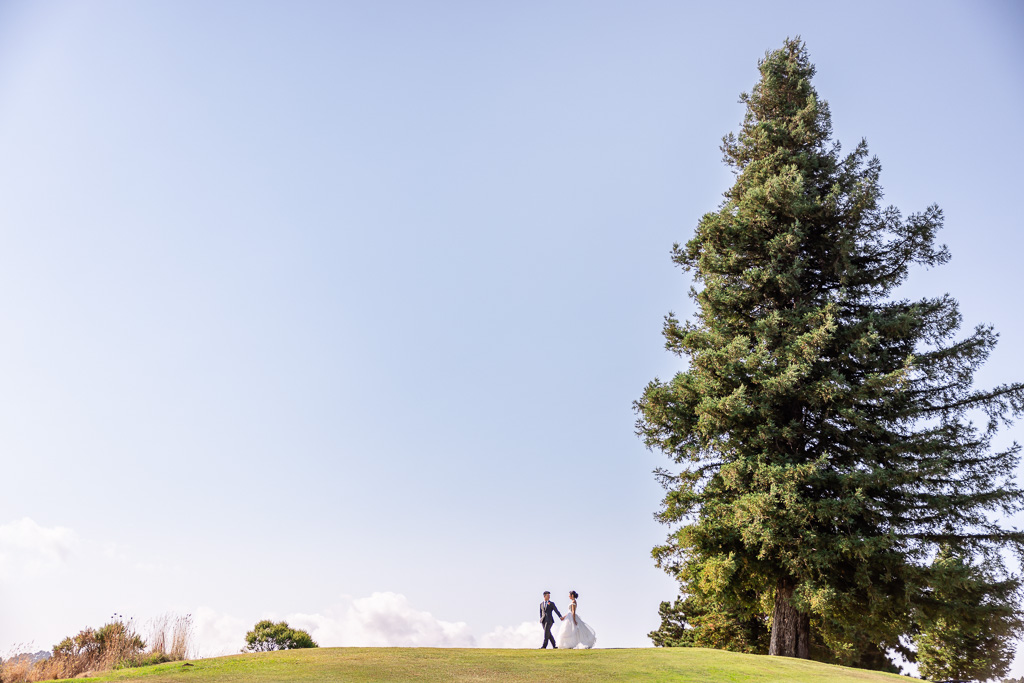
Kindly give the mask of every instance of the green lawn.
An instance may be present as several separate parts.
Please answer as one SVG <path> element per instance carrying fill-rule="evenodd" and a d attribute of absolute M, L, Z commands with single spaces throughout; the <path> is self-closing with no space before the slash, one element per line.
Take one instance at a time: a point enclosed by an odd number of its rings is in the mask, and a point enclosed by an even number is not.
<path fill-rule="evenodd" d="M 139 680 L 149 683 L 188 681 L 219 683 L 289 681 L 418 681 L 528 682 L 667 681 L 686 683 L 749 683 L 826 681 L 832 683 L 909 681 L 914 679 L 793 659 L 739 654 L 707 649 L 667 648 L 589 650 L 541 650 L 398 648 L 323 648 L 239 655 L 119 671 L 86 680 L 97 681 Z"/>

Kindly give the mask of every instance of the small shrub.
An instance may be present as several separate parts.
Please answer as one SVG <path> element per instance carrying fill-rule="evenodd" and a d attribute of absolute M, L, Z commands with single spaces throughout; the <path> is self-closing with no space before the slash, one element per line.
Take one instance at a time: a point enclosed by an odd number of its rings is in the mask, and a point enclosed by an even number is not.
<path fill-rule="evenodd" d="M 246 650 L 252 652 L 260 652 L 290 649 L 317 648 L 318 646 L 307 631 L 299 629 L 291 629 L 285 621 L 275 623 L 268 620 L 262 620 L 255 625 L 253 629 L 246 634 Z"/>
<path fill-rule="evenodd" d="M 54 646 L 52 657 L 33 668 L 33 680 L 49 677 L 54 678 L 71 678 L 88 671 L 99 671 L 132 666 L 146 648 L 146 642 L 135 632 L 133 620 L 126 620 L 120 615 L 114 615 L 113 620 L 99 629 L 86 628 L 75 636 L 66 638 Z"/>

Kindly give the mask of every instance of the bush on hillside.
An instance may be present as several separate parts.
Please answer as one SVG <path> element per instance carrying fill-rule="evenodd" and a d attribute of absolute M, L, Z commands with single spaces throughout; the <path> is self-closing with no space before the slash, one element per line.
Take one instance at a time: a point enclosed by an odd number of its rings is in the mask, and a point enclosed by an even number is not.
<path fill-rule="evenodd" d="M 252 630 L 246 634 L 246 651 L 253 652 L 260 652 L 291 649 L 314 648 L 319 647 L 307 631 L 299 629 L 291 629 L 285 621 L 275 623 L 269 620 L 262 620 L 257 623 Z"/>
<path fill-rule="evenodd" d="M 142 666 L 184 659 L 191 647 L 192 629 L 191 615 L 180 617 L 165 616 L 155 621 L 151 638 L 153 645 L 147 650 L 147 643 L 135 630 L 133 620 L 115 614 L 112 621 L 98 629 L 86 628 L 74 636 L 67 637 L 53 647 L 52 655 L 45 659 L 24 654 L 9 658 L 0 663 L 0 683 L 19 683 L 76 677 L 86 672 L 98 672 L 121 668 Z"/>
<path fill-rule="evenodd" d="M 45 670 L 45 674 L 57 678 L 71 678 L 87 671 L 106 670 L 130 665 L 145 649 L 146 643 L 135 631 L 133 621 L 118 618 L 98 629 L 86 628 L 74 636 L 65 638 L 53 648 L 53 654 L 40 668 Z"/>

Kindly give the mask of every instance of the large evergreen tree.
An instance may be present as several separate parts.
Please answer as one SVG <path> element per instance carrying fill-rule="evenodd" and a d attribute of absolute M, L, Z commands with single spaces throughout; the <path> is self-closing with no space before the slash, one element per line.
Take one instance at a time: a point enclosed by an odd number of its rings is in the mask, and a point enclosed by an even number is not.
<path fill-rule="evenodd" d="M 1024 409 L 1024 384 L 1014 383 L 983 390 L 973 386 L 973 374 L 995 346 L 996 334 L 986 325 L 958 337 L 961 320 L 956 301 L 948 295 L 912 301 L 896 297 L 912 266 L 939 267 L 950 255 L 934 241 L 943 219 L 937 205 L 909 217 L 881 204 L 880 166 L 863 141 L 848 155 L 832 140 L 829 109 L 810 84 L 815 70 L 799 38 L 770 53 L 760 63 L 761 81 L 740 99 L 748 107 L 740 132 L 726 137 L 722 149 L 737 178 L 717 211 L 704 215 L 689 243 L 673 247 L 673 261 L 693 275 L 696 314 L 690 322 L 668 315 L 663 326 L 667 349 L 689 360 L 687 367 L 668 382 L 653 380 L 637 403 L 638 431 L 649 447 L 663 450 L 676 466 L 655 472 L 668 491 L 658 518 L 673 528 L 666 544 L 653 550 L 657 563 L 679 579 L 684 599 L 662 606 L 664 644 L 714 643 L 729 648 L 763 652 L 759 630 L 770 629 L 767 652 L 886 669 L 890 649 L 914 657 L 905 645 L 931 625 L 963 617 L 982 630 L 1020 633 L 1013 617 L 1020 584 L 1001 563 L 1001 550 L 1024 551 L 1024 535 L 999 521 L 1022 508 L 1024 495 L 1012 479 L 1020 448 L 992 449 L 993 433 Z M 949 592 L 969 583 L 971 597 L 949 601 Z M 983 633 L 959 641 L 986 643 Z M 940 562 L 940 551 L 962 561 Z"/>

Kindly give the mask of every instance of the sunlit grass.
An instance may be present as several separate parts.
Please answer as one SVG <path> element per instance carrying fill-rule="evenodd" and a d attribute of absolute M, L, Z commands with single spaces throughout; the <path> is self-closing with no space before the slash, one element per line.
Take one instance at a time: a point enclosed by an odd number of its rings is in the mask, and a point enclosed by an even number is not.
<path fill-rule="evenodd" d="M 185 681 L 225 683 L 233 682 L 308 681 L 433 681 L 514 682 L 669 681 L 685 683 L 750 683 L 827 681 L 831 683 L 861 683 L 914 680 L 891 675 L 786 658 L 748 655 L 703 649 L 663 648 L 588 650 L 545 650 L 394 648 L 323 648 L 239 655 L 111 672 L 90 681 L 120 681 L 141 679 L 148 683 Z"/>

